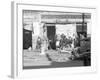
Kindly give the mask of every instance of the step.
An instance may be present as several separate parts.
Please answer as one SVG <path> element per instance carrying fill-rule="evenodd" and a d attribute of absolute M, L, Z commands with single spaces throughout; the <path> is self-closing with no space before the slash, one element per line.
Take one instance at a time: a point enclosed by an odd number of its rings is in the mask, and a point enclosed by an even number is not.
<path fill-rule="evenodd" d="M 23 67 L 30 66 L 28 67 L 35 66 L 47 66 L 51 65 L 51 61 L 28 61 L 30 62 L 26 61 L 28 62 L 25 61 L 23 65 L 25 66 Z"/>

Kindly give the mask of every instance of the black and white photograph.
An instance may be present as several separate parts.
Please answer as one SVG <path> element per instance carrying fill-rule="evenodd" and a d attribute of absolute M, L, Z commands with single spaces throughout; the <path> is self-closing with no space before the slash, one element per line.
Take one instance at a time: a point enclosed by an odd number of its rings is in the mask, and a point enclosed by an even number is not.
<path fill-rule="evenodd" d="M 76 67 L 84 67 L 91 66 L 91 13 L 73 12 L 52 11 L 34 10 L 29 10 L 25 9 L 23 10 L 22 11 L 22 32 L 23 36 L 22 38 L 23 44 L 22 48 L 23 48 L 22 54 L 23 69 L 34 69 L 47 68 L 51 68 Z"/>

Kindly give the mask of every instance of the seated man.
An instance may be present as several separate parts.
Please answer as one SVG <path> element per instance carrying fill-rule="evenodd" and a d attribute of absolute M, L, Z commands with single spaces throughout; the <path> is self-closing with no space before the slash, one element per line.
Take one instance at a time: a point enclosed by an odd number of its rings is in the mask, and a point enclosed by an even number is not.
<path fill-rule="evenodd" d="M 56 49 L 59 50 L 60 48 L 60 40 L 57 40 L 56 43 Z"/>
<path fill-rule="evenodd" d="M 61 37 L 62 36 L 58 35 L 56 37 L 56 49 L 59 50 L 61 45 Z"/>
<path fill-rule="evenodd" d="M 41 49 L 41 43 L 42 45 L 41 39 L 39 36 L 37 39 L 36 49 Z"/>
<path fill-rule="evenodd" d="M 79 59 L 83 60 L 84 64 L 84 66 L 88 66 L 91 65 L 91 48 L 90 50 L 91 46 L 91 43 L 90 38 L 84 38 L 86 39 L 82 39 L 80 42 L 80 47 L 76 47 L 72 52 L 72 59 Z"/>

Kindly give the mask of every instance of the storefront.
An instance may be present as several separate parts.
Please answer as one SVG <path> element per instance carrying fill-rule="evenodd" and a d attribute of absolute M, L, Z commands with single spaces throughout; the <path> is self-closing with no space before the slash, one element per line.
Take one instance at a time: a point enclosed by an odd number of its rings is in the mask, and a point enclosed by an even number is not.
<path fill-rule="evenodd" d="M 67 38 L 69 37 L 74 38 L 77 34 L 80 38 L 80 34 L 82 34 L 86 36 L 87 36 L 87 33 L 91 34 L 89 30 L 87 29 L 89 29 L 88 25 L 90 24 L 90 18 L 91 18 L 90 14 L 86 13 L 87 14 L 77 13 L 66 13 L 52 12 L 48 12 L 40 11 L 42 12 L 36 11 L 26 11 L 28 10 L 24 11 L 24 15 L 23 19 L 24 18 L 23 20 L 25 21 L 23 21 L 25 25 L 23 26 L 25 30 L 27 26 L 28 28 L 26 29 L 30 28 L 31 33 L 30 37 L 32 37 L 27 39 L 31 39 L 33 40 L 30 40 L 30 45 L 31 43 L 32 45 L 32 46 L 33 51 L 36 47 L 36 42 L 38 37 L 46 36 L 44 37 L 48 38 L 49 42 L 51 40 L 53 43 L 51 45 L 54 50 L 56 48 L 55 37 L 57 35 L 65 34 Z M 27 42 L 28 40 L 27 41 L 26 39 L 26 44 L 22 44 L 24 45 L 22 46 L 29 45 Z M 45 31 L 43 30 L 45 27 Z M 24 34 L 25 36 L 25 33 Z M 25 40 L 25 37 L 24 38 Z"/>

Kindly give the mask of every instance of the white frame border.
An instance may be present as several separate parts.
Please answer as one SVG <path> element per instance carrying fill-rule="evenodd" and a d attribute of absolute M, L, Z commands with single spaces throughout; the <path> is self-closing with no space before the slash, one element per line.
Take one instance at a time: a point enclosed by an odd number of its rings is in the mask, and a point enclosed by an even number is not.
<path fill-rule="evenodd" d="M 96 46 L 94 42 L 93 44 L 95 37 L 94 38 L 95 34 L 95 33 L 94 29 L 95 30 L 94 26 L 96 26 L 96 8 L 92 8 L 80 7 L 62 6 L 48 5 L 40 5 L 28 3 L 27 5 L 27 3 L 13 2 L 12 3 L 12 13 L 11 11 L 12 15 L 12 31 L 11 29 L 12 33 L 12 50 L 11 59 L 12 57 L 11 66 L 11 75 L 13 78 L 24 77 L 38 77 L 42 76 L 40 77 L 46 76 L 63 75 L 75 73 L 81 73 L 92 72 L 96 72 L 97 59 L 96 54 L 97 56 L 95 48 L 92 47 L 95 46 Z M 91 50 L 92 54 L 91 55 L 92 60 L 91 61 L 91 67 L 73 67 L 69 68 L 71 67 L 63 68 L 57 68 L 41 69 L 36 69 L 23 70 L 22 67 L 22 27 L 19 26 L 22 26 L 22 9 L 33 10 L 55 11 L 65 12 L 69 11 L 67 12 L 78 12 L 91 13 L 92 17 L 91 19 L 92 21 L 92 36 L 91 34 L 92 39 L 90 40 L 92 40 L 91 44 L 92 42 Z"/>

